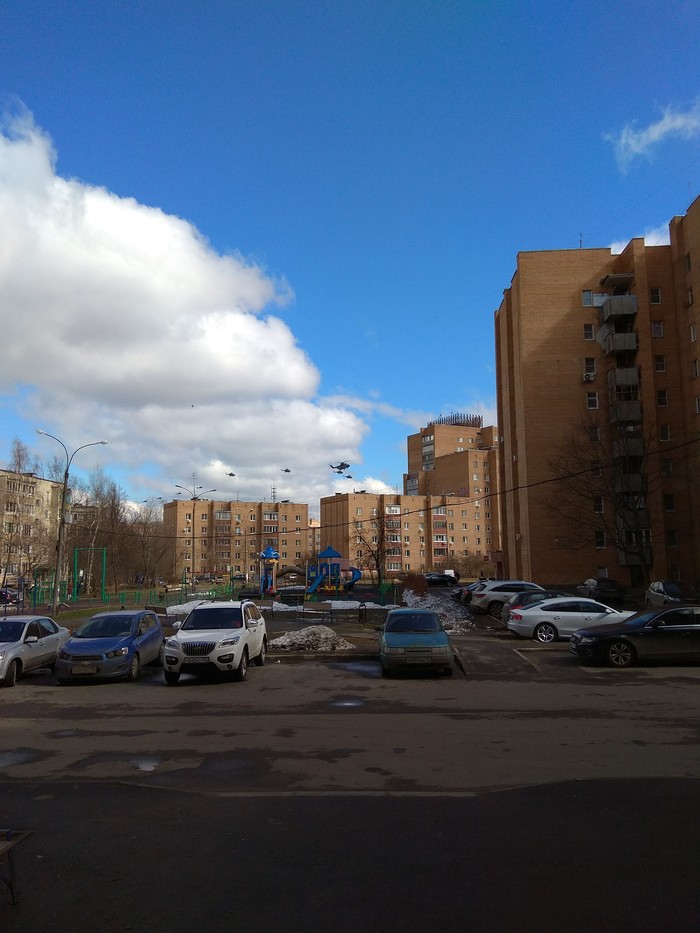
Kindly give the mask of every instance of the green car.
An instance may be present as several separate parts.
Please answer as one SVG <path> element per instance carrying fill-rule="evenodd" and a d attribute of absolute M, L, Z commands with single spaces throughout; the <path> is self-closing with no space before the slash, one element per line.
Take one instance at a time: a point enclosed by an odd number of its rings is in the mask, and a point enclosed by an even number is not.
<path fill-rule="evenodd" d="M 388 613 L 384 623 L 380 630 L 379 643 L 379 654 L 383 677 L 387 677 L 397 670 L 420 669 L 438 670 L 450 676 L 453 672 L 454 652 L 447 635 L 436 613 L 430 610 L 403 608 L 392 610 Z"/>

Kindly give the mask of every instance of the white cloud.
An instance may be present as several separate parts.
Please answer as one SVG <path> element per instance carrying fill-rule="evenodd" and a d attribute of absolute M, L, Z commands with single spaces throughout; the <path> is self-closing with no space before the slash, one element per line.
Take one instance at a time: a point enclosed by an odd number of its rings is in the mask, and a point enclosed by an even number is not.
<path fill-rule="evenodd" d="M 615 134 L 607 134 L 603 137 L 613 143 L 618 164 L 624 171 L 634 159 L 641 156 L 649 156 L 655 148 L 666 140 L 674 137 L 686 140 L 700 137 L 700 97 L 684 112 L 676 110 L 671 107 L 665 108 L 660 119 L 644 128 L 638 128 L 634 122 L 626 124 L 620 132 Z"/>
<path fill-rule="evenodd" d="M 646 246 L 670 245 L 670 236 L 668 224 L 663 224 L 655 228 L 650 228 L 643 234 L 637 234 L 627 239 L 616 241 L 610 244 L 610 249 L 613 254 L 618 254 L 622 253 L 629 243 L 631 239 L 641 236 L 644 240 Z"/>
<path fill-rule="evenodd" d="M 104 462 L 122 468 L 134 483 L 145 482 L 161 495 L 163 482 L 186 482 L 193 470 L 204 485 L 227 495 L 258 499 L 268 498 L 274 485 L 278 497 L 310 501 L 332 488 L 328 459 L 338 457 L 357 463 L 360 444 L 368 429 L 364 420 L 341 401 L 318 398 L 319 373 L 281 317 L 270 313 L 293 299 L 288 286 L 238 255 L 219 255 L 189 222 L 55 172 L 56 155 L 47 137 L 26 113 L 0 127 L 0 305 L 3 309 L 3 356 L 0 385 L 6 394 L 21 386 L 22 416 L 77 445 L 102 438 L 110 442 Z M 47 447 L 47 458 L 58 452 Z"/>

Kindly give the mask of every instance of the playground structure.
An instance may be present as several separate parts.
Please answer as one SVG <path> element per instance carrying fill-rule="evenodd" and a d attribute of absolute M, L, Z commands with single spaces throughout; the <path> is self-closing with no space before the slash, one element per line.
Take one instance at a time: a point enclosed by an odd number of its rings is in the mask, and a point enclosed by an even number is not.
<path fill-rule="evenodd" d="M 340 553 L 330 546 L 318 555 L 318 563 L 309 565 L 307 569 L 307 595 L 312 595 L 318 592 L 337 592 L 342 589 L 348 591 L 352 590 L 356 582 L 361 578 L 362 574 L 358 568 L 350 566 L 348 559 L 342 557 Z"/>

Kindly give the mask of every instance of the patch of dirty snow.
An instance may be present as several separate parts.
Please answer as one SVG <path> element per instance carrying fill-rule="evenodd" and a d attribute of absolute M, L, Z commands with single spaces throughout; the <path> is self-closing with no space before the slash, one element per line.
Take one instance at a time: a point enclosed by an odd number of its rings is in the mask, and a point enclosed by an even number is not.
<path fill-rule="evenodd" d="M 270 647 L 283 650 L 300 651 L 308 650 L 313 651 L 332 651 L 354 649 L 354 645 L 339 636 L 331 628 L 321 625 L 314 625 L 295 632 L 290 632 L 269 642 Z"/>
<path fill-rule="evenodd" d="M 406 588 L 403 593 L 403 599 L 406 606 L 413 608 L 429 609 L 436 613 L 446 631 L 452 634 L 467 634 L 475 628 L 475 623 L 470 619 L 464 617 L 464 610 L 450 599 L 446 599 L 429 594 L 421 596 Z"/>

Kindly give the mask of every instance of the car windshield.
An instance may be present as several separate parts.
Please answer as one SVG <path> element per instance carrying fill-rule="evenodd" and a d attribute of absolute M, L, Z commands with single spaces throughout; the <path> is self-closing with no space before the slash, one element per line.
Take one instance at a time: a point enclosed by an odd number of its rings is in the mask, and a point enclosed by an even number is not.
<path fill-rule="evenodd" d="M 684 582 L 666 582 L 665 587 L 667 595 L 677 598 L 696 598 L 698 595 L 698 591 L 692 584 Z"/>
<path fill-rule="evenodd" d="M 24 629 L 25 623 L 17 620 L 5 620 L 0 623 L 0 642 L 5 643 L 10 643 L 19 641 L 22 635 Z"/>
<path fill-rule="evenodd" d="M 437 617 L 430 613 L 406 613 L 388 619 L 386 625 L 386 632 L 399 633 L 434 632 L 440 631 L 441 627 Z"/>
<path fill-rule="evenodd" d="M 76 632 L 74 638 L 114 638 L 131 634 L 133 621 L 133 616 L 129 614 L 106 616 L 96 616 L 86 621 Z"/>
<path fill-rule="evenodd" d="M 240 607 L 222 606 L 211 608 L 196 608 L 192 610 L 184 622 L 181 629 L 189 631 L 220 630 L 242 628 L 243 624 L 242 611 Z"/>

